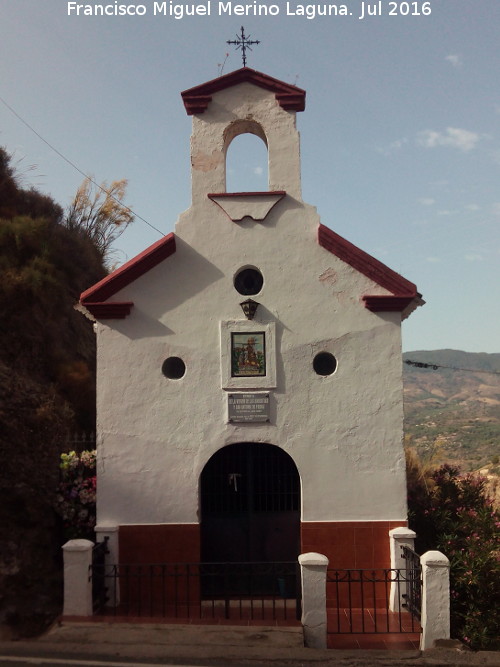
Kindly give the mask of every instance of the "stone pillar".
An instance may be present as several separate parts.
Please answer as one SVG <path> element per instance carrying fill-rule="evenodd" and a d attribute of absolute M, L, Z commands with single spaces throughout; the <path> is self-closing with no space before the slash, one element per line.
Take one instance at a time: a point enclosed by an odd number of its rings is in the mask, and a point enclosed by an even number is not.
<path fill-rule="evenodd" d="M 421 619 L 422 631 L 420 647 L 423 650 L 434 647 L 437 640 L 450 639 L 450 597 L 449 574 L 450 564 L 448 558 L 439 551 L 428 551 L 421 558 L 423 582 Z"/>
<path fill-rule="evenodd" d="M 402 547 L 405 546 L 413 550 L 416 533 L 411 529 L 404 527 L 399 527 L 389 531 L 390 543 L 391 570 L 396 570 L 405 571 L 408 566 L 406 561 L 402 556 Z M 405 599 L 403 596 L 407 594 L 407 587 L 404 581 L 400 582 L 398 586 L 398 581 L 391 581 L 390 596 L 389 607 L 390 611 L 397 611 L 404 610 Z M 391 575 L 391 579 L 396 579 L 396 571 Z"/>
<path fill-rule="evenodd" d="M 63 545 L 64 575 L 64 593 L 63 616 L 92 616 L 93 612 L 92 601 L 92 584 L 90 568 L 92 561 L 93 542 L 83 539 L 74 539 Z"/>
<path fill-rule="evenodd" d="M 108 553 L 105 558 L 106 566 L 106 577 L 107 595 L 108 599 L 105 606 L 112 607 L 118 606 L 120 601 L 120 592 L 118 580 L 115 575 L 114 566 L 118 565 L 119 561 L 119 527 L 115 525 L 98 524 L 95 528 L 96 538 L 97 543 L 103 542 L 107 536 L 107 545 Z"/>
<path fill-rule="evenodd" d="M 317 553 L 312 552 L 301 554 L 298 559 L 301 569 L 302 593 L 302 622 L 304 633 L 305 645 L 310 648 L 327 649 L 327 643 L 326 585 L 327 569 L 329 562 L 327 557 Z"/>

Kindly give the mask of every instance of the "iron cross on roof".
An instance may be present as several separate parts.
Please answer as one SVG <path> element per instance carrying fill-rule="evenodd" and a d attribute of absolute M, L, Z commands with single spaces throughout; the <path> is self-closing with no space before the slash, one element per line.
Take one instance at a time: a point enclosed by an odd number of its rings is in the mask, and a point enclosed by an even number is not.
<path fill-rule="evenodd" d="M 250 45 L 258 44 L 261 42 L 258 40 L 250 40 L 250 35 L 246 36 L 245 37 L 244 28 L 242 25 L 241 30 L 241 36 L 237 36 L 237 40 L 229 40 L 225 43 L 232 45 L 236 45 L 236 50 L 241 49 L 242 54 L 243 66 L 246 67 L 246 49 L 252 50 Z"/>

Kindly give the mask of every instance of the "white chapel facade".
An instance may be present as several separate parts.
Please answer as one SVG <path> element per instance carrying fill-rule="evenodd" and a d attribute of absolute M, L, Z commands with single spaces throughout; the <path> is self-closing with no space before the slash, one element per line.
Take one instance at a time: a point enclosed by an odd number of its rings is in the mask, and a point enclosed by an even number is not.
<path fill-rule="evenodd" d="M 299 136 L 295 116 L 305 108 L 305 91 L 246 67 L 181 93 L 186 110 L 194 119 L 191 141 L 192 205 L 177 221 L 175 230 L 81 295 L 81 304 L 96 321 L 97 349 L 98 481 L 97 508 L 98 532 L 110 536 L 114 562 L 285 561 L 309 550 L 327 555 L 333 567 L 390 567 L 388 530 L 407 525 L 402 389 L 401 320 L 422 303 L 415 285 L 330 230 L 301 196 Z M 226 193 L 226 152 L 232 140 L 242 133 L 253 133 L 266 142 L 270 184 L 266 192 Z"/>

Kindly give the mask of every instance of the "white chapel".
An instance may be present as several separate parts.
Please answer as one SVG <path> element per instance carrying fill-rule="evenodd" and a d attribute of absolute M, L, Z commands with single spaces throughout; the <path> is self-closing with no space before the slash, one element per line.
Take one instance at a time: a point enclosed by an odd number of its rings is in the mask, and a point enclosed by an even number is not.
<path fill-rule="evenodd" d="M 182 92 L 186 113 L 192 117 L 191 158 L 192 204 L 179 218 L 173 231 L 81 295 L 81 304 L 96 322 L 97 350 L 98 479 L 97 533 L 109 537 L 114 563 L 291 561 L 304 551 L 325 554 L 334 568 L 390 567 L 388 530 L 407 525 L 401 346 L 401 321 L 423 302 L 415 285 L 331 230 L 301 195 L 300 148 L 295 116 L 305 109 L 305 90 L 246 67 Z M 226 192 L 226 154 L 233 139 L 244 132 L 258 136 L 267 147 L 269 184 L 265 192 Z"/>

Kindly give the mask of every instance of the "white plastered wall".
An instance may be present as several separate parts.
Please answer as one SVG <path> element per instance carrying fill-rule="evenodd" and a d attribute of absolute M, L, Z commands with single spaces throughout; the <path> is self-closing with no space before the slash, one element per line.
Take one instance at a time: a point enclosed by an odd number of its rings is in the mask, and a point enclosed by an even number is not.
<path fill-rule="evenodd" d="M 169 523 L 198 523 L 198 480 L 205 463 L 220 447 L 237 442 L 265 442 L 280 446 L 294 458 L 302 481 L 302 521 L 406 520 L 404 456 L 402 446 L 402 381 L 399 313 L 372 313 L 363 306 L 361 295 L 389 293 L 320 246 L 317 241 L 318 214 L 300 199 L 299 142 L 294 113 L 283 111 L 272 94 L 248 83 L 217 93 L 204 114 L 193 118 L 193 206 L 181 216 L 176 226 L 177 250 L 173 255 L 112 297 L 116 301 L 135 302 L 128 318 L 97 323 L 98 362 L 98 522 L 110 524 Z M 244 298 L 233 287 L 233 276 L 244 266 L 256 266 L 264 276 L 263 289 L 254 298 L 260 304 L 253 322 L 264 325 L 274 323 L 276 343 L 276 388 L 271 390 L 270 424 L 227 424 L 227 397 L 221 373 L 221 322 L 245 319 L 239 304 Z M 249 118 L 261 124 L 268 140 L 270 189 L 285 189 L 287 194 L 260 224 L 248 218 L 234 224 L 206 193 L 224 191 L 224 129 L 233 118 Z M 330 351 L 338 360 L 337 372 L 328 377 L 317 376 L 311 362 L 319 351 Z M 161 373 L 162 362 L 171 355 L 183 358 L 187 372 L 181 380 L 169 380 Z"/>
<path fill-rule="evenodd" d="M 193 130 L 191 139 L 192 189 L 192 211 L 199 204 L 204 207 L 207 193 L 225 192 L 225 162 L 226 152 L 232 138 L 242 131 L 246 122 L 248 131 L 256 133 L 256 124 L 262 128 L 261 138 L 267 140 L 269 155 L 269 191 L 286 190 L 290 197 L 301 199 L 300 170 L 300 154 L 299 135 L 296 129 L 295 112 L 285 111 L 277 102 L 274 94 L 249 83 L 243 83 L 217 93 L 204 113 L 193 117 Z"/>

